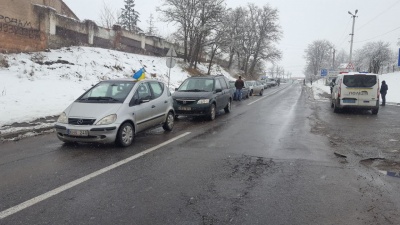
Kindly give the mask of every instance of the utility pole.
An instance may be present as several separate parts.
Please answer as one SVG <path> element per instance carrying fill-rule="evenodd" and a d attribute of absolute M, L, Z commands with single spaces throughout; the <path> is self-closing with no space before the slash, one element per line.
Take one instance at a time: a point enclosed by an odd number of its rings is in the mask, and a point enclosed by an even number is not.
<path fill-rule="evenodd" d="M 355 21 L 356 15 L 358 11 L 357 9 L 356 9 L 354 14 L 349 11 L 348 12 L 351 16 L 352 14 L 353 19 L 352 32 L 350 35 L 351 35 L 351 39 L 350 52 L 349 63 L 353 62 L 352 61 L 352 51 L 353 45 L 354 31 Z"/>

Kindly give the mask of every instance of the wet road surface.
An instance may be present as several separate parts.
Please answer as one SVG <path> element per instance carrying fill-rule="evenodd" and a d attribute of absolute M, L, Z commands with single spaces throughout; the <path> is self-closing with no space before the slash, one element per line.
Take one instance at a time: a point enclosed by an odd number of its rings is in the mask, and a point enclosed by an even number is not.
<path fill-rule="evenodd" d="M 384 121 L 377 119 L 389 114 L 399 112 L 394 109 L 384 108 L 393 112 L 380 111 L 377 118 L 365 113 L 352 113 L 332 114 L 329 103 L 313 100 L 308 90 L 298 84 L 280 86 L 266 90 L 263 96 L 254 96 L 247 100 L 234 103 L 232 112 L 226 115 L 222 110 L 214 121 L 208 121 L 202 118 L 193 118 L 180 117 L 172 133 L 164 133 L 162 129 L 155 129 L 139 135 L 131 147 L 123 149 L 110 145 L 63 145 L 53 134 L 24 139 L 18 142 L 8 142 L 0 145 L 0 218 L 0 224 L 248 224 L 400 224 L 399 210 L 400 198 L 398 194 L 400 179 L 386 176 L 360 162 L 362 155 L 375 155 L 370 143 L 362 141 L 365 123 L 378 120 L 374 126 L 383 128 Z M 59 192 L 52 192 L 57 188 L 138 154 L 143 154 L 127 162 Z M 47 193 L 46 198 L 22 209 L 13 207 Z M 394 147 L 389 145 L 380 155 L 395 158 L 395 153 L 388 150 Z M 144 154 L 148 150 L 180 135 L 179 139 Z M 367 150 L 360 150 L 361 143 L 371 148 Z M 352 129 L 344 132 L 345 125 Z M 398 127 L 394 127 L 392 132 L 393 136 Z M 338 157 L 335 152 L 345 157 Z"/>

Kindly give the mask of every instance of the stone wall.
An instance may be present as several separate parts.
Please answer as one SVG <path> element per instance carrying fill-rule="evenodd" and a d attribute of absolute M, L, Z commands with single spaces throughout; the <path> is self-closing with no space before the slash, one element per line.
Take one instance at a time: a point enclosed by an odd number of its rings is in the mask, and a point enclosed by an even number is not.
<path fill-rule="evenodd" d="M 63 47 L 76 46 L 91 46 L 117 50 L 134 53 L 151 55 L 164 56 L 171 47 L 175 47 L 178 54 L 184 51 L 173 44 L 167 42 L 161 38 L 153 36 L 148 36 L 127 31 L 116 25 L 111 29 L 107 29 L 96 25 L 93 21 L 87 20 L 81 22 L 77 18 L 61 0 L 1 0 L 0 7 L 0 52 L 19 52 L 42 51 L 48 48 L 55 49 Z M 8 7 L 6 11 L 2 6 Z M 69 12 L 72 16 L 66 16 Z M 6 5 L 12 3 L 13 6 Z"/>

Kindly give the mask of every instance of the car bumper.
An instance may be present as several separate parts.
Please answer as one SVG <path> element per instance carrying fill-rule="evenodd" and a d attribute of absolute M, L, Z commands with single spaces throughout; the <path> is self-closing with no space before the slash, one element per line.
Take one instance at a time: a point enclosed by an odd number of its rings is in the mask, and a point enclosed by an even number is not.
<path fill-rule="evenodd" d="M 210 104 L 202 104 L 196 105 L 182 106 L 177 104 L 175 105 L 174 106 L 175 114 L 178 115 L 200 116 L 207 115 L 210 113 Z M 190 107 L 190 111 L 189 109 Z"/>
<path fill-rule="evenodd" d="M 351 109 L 349 108 L 360 109 L 367 109 L 367 110 L 371 109 L 375 109 L 379 108 L 379 101 L 375 100 L 373 100 L 365 102 L 362 100 L 357 100 L 353 103 L 348 103 L 343 101 L 343 99 L 341 99 L 340 102 L 340 104 L 337 104 L 338 108 L 344 108 Z M 361 103 L 358 102 L 360 101 Z"/>
<path fill-rule="evenodd" d="M 66 124 L 60 124 L 56 123 L 55 128 L 57 136 L 61 141 L 70 142 L 79 142 L 102 143 L 111 143 L 115 141 L 117 135 L 118 129 L 118 125 L 114 124 L 102 126 L 96 126 L 92 125 L 88 126 L 81 126 Z M 78 135 L 71 135 L 71 131 L 82 131 L 87 132 L 87 135 L 82 136 Z"/>

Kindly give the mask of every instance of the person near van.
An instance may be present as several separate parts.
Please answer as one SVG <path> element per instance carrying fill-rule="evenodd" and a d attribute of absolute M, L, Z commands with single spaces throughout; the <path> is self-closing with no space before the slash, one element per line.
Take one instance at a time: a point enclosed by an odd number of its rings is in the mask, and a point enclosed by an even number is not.
<path fill-rule="evenodd" d="M 235 95 L 237 100 L 241 101 L 242 97 L 242 89 L 244 86 L 244 82 L 241 78 L 241 76 L 238 76 L 240 77 L 236 80 L 235 85 L 236 90 Z"/>
<path fill-rule="evenodd" d="M 336 78 L 332 79 L 332 80 L 330 84 L 330 91 L 332 95 L 333 88 L 335 84 L 336 80 Z"/>
<path fill-rule="evenodd" d="M 384 80 L 383 79 L 382 84 L 380 90 L 381 95 L 382 99 L 382 103 L 381 106 L 385 106 L 386 100 L 386 95 L 388 90 L 388 86 Z"/>

